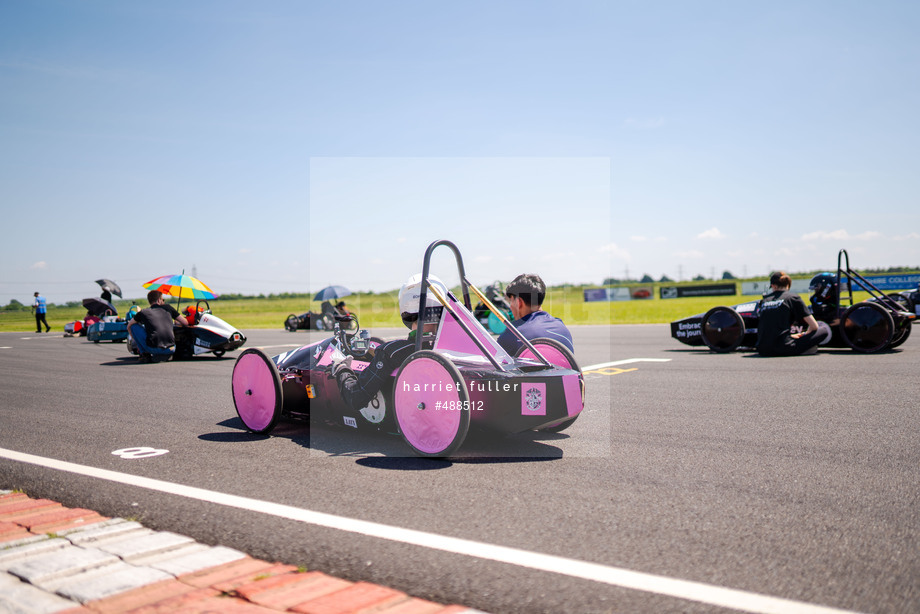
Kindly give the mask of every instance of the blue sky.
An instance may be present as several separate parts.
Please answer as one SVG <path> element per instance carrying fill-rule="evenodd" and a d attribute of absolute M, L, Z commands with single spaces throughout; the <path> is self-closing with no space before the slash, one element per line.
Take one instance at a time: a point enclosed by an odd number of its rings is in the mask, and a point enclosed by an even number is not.
<path fill-rule="evenodd" d="M 909 2 L 393 2 L 77 2 L 0 2 L 0 191 L 4 221 L 0 244 L 0 304 L 28 300 L 37 289 L 55 303 L 95 295 L 94 278 L 116 279 L 131 297 L 143 295 L 142 283 L 162 274 L 193 270 L 218 293 L 307 292 L 335 282 L 359 290 L 391 290 L 420 268 L 425 245 L 447 238 L 461 247 L 470 276 L 481 285 L 526 271 L 541 273 L 550 283 L 599 283 L 606 276 L 630 276 L 765 275 L 772 268 L 807 270 L 834 267 L 838 248 L 848 248 L 854 267 L 920 266 L 919 148 L 920 5 Z M 450 277 L 451 263 L 444 259 L 435 269 Z"/>

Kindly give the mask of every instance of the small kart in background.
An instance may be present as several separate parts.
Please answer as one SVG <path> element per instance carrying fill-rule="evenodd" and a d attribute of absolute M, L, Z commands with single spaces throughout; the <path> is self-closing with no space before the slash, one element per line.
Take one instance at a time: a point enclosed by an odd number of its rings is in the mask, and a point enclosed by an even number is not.
<path fill-rule="evenodd" d="M 399 435 L 413 454 L 426 457 L 450 457 L 461 447 L 472 425 L 486 431 L 509 434 L 533 430 L 561 431 L 573 423 L 584 407 L 584 378 L 570 350 L 551 339 L 527 340 L 484 295 L 467 280 L 458 248 L 446 240 L 431 243 L 424 255 L 419 302 L 419 331 L 425 331 L 425 324 L 436 324 L 436 332 L 417 334 L 414 352 L 387 377 L 387 382 L 367 406 L 355 411 L 344 402 L 330 368 L 340 357 L 353 356 L 351 370 L 358 372 L 370 366 L 378 340 L 364 330 L 349 334 L 339 325 L 331 338 L 271 357 L 254 348 L 245 350 L 237 360 L 232 377 L 232 394 L 236 411 L 246 428 L 255 433 L 269 433 L 281 418 L 327 417 L 338 424 L 357 429 L 374 429 Z M 440 245 L 452 249 L 456 259 L 462 287 L 462 300 L 432 284 L 429 277 L 430 254 Z M 525 344 L 516 357 L 506 353 L 471 310 L 470 290 Z M 434 296 L 441 307 L 426 307 L 428 295 Z"/>
<path fill-rule="evenodd" d="M 84 319 L 66 323 L 64 327 L 64 336 L 87 336 L 88 340 L 98 343 L 102 341 L 123 342 L 127 337 L 127 328 L 125 319 L 118 317 L 117 310 L 112 303 L 102 298 L 90 297 L 82 300 L 83 306 L 88 310 Z"/>
<path fill-rule="evenodd" d="M 173 358 L 176 360 L 187 359 L 201 354 L 210 353 L 217 357 L 221 357 L 228 351 L 234 350 L 242 346 L 246 341 L 245 335 L 222 319 L 212 314 L 207 300 L 203 299 L 198 301 L 194 307 L 190 306 L 184 310 L 184 314 L 190 326 L 175 326 L 174 330 L 176 343 Z M 139 350 L 133 338 L 129 333 L 127 346 L 130 354 L 139 355 Z"/>
<path fill-rule="evenodd" d="M 499 335 L 505 331 L 506 327 L 502 320 L 489 309 L 484 302 L 479 302 L 473 311 L 474 315 L 482 325 L 495 335 Z M 485 288 L 485 297 L 496 307 L 502 312 L 506 319 L 512 319 L 512 313 L 508 302 L 504 293 L 503 286 L 500 281 L 496 281 Z"/>
<path fill-rule="evenodd" d="M 300 315 L 291 314 L 285 319 L 284 328 L 290 332 L 295 332 L 298 330 L 333 330 L 338 317 L 352 315 L 352 312 L 345 308 L 337 308 L 332 306 L 331 303 L 324 302 L 322 306 L 322 313 L 316 313 L 309 311 Z M 351 330 L 357 330 L 355 320 L 348 319 L 344 321 L 339 321 L 339 326 Z"/>
<path fill-rule="evenodd" d="M 918 315 L 909 308 L 909 303 L 898 295 L 885 294 L 862 276 L 850 268 L 847 251 L 840 249 L 836 275 L 828 273 L 819 275 L 812 279 L 811 289 L 815 292 L 811 299 L 811 308 L 815 319 L 829 325 L 833 334 L 827 345 L 831 347 L 848 347 L 860 353 L 874 353 L 896 348 L 905 342 L 911 333 L 912 322 Z M 717 306 L 703 314 L 699 314 L 670 323 L 672 337 L 690 346 L 705 346 L 715 352 L 730 352 L 739 348 L 752 348 L 756 346 L 758 328 L 762 299 L 733 306 Z M 853 303 L 853 282 L 871 295 L 868 300 Z M 793 333 L 805 330 L 804 323 L 800 322 L 793 327 Z M 846 305 L 841 292 L 845 286 L 847 295 Z"/>
<path fill-rule="evenodd" d="M 298 330 L 331 330 L 334 323 L 332 317 L 325 318 L 320 314 L 309 311 L 299 315 L 291 314 L 284 320 L 284 328 L 290 332 L 295 332 Z"/>

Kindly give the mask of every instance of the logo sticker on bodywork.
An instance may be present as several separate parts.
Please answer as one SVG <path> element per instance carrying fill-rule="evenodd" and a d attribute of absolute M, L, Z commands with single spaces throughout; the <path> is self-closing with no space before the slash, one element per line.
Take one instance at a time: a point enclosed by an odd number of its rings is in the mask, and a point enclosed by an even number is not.
<path fill-rule="evenodd" d="M 522 415 L 546 415 L 546 383 L 527 383 L 522 385 Z"/>

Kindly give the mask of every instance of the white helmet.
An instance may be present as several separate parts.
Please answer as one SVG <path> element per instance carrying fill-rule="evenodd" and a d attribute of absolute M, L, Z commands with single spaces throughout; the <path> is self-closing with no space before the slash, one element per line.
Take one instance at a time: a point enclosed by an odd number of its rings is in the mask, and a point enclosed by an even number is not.
<path fill-rule="evenodd" d="M 411 276 L 402 286 L 398 295 L 399 308 L 401 317 L 405 325 L 411 328 L 411 324 L 418 320 L 418 309 L 422 286 L 422 273 Z M 443 297 L 447 297 L 448 291 L 445 285 L 438 277 L 429 274 L 428 279 L 430 285 L 436 287 Z M 426 308 L 433 307 L 440 307 L 441 304 L 429 289 L 426 293 Z"/>

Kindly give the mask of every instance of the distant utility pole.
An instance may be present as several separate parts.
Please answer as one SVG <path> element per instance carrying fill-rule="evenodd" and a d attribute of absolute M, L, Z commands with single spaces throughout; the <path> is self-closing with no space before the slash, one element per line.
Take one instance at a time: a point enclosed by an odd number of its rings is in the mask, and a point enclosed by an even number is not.
<path fill-rule="evenodd" d="M 197 278 L 198 274 L 197 273 L 197 269 L 196 265 L 193 264 L 192 271 L 192 276 Z"/>
<path fill-rule="evenodd" d="M 624 270 L 624 281 L 628 281 L 629 279 L 629 269 L 627 265 Z"/>
<path fill-rule="evenodd" d="M 682 281 L 683 277 L 683 273 L 682 272 L 683 268 L 682 265 L 678 265 L 678 277 L 677 281 Z"/>

